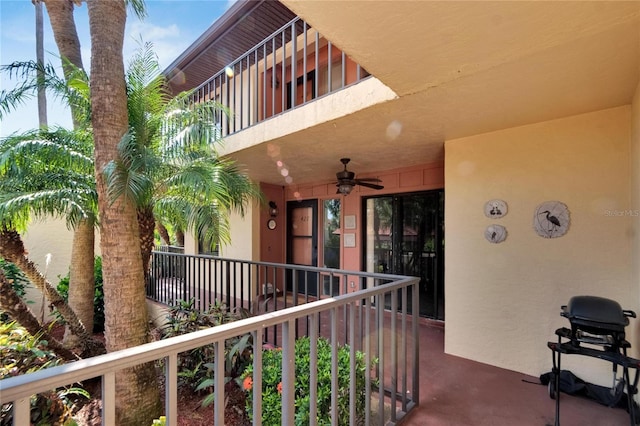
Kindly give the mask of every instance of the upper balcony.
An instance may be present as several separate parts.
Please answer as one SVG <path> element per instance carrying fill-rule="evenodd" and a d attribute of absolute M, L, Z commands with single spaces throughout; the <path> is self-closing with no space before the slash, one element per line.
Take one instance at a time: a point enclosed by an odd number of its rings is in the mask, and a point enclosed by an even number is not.
<path fill-rule="evenodd" d="M 302 19 L 295 17 L 242 55 L 227 64 L 193 90 L 190 102 L 215 100 L 228 109 L 227 117 L 220 114 L 214 118 L 223 138 L 347 87 L 369 77 L 369 73 Z M 180 78 L 173 74 L 171 80 L 173 89 L 192 89 L 188 83 L 179 86 L 175 84 Z M 214 70 L 221 65 L 212 63 Z"/>

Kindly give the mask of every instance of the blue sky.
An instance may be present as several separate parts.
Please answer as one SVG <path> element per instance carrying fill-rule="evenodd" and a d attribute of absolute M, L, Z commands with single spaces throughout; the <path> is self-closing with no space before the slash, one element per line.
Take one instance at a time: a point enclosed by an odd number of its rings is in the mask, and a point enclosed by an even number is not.
<path fill-rule="evenodd" d="M 138 39 L 153 43 L 161 68 L 165 68 L 170 64 L 218 18 L 222 15 L 235 0 L 146 0 L 147 17 L 141 22 L 132 12 L 128 14 L 125 36 L 124 55 L 126 68 L 127 58 L 139 47 Z M 35 60 L 35 10 L 31 0 L 0 0 L 0 64 L 5 65 L 17 61 Z M 16 131 L 24 131 L 38 127 L 36 102 L 33 101 L 4 117 L 0 123 L 0 136 L 4 137 Z M 84 66 L 88 68 L 90 64 L 90 41 L 87 6 L 84 2 L 81 7 L 76 7 L 74 16 L 81 45 Z M 44 40 L 45 60 L 60 68 L 60 61 L 45 7 L 44 12 Z M 57 125 L 70 127 L 71 121 L 68 110 L 52 99 L 48 99 L 48 122 L 50 126 Z M 0 78 L 0 90 L 8 90 L 16 84 L 16 79 L 10 80 L 4 73 Z"/>

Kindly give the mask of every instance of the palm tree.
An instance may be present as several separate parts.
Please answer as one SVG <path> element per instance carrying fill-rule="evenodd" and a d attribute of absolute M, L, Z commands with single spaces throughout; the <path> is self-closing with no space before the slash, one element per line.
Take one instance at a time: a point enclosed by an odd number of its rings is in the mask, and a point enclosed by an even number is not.
<path fill-rule="evenodd" d="M 76 312 L 88 330 L 93 330 L 93 299 L 95 283 L 94 270 L 95 223 L 92 219 L 78 221 L 74 229 L 73 243 L 72 247 L 68 298 L 69 304 Z M 63 71 L 66 81 L 72 80 L 74 74 L 84 70 L 81 53 L 81 47 L 74 19 L 74 5 L 81 6 L 81 0 L 44 0 L 56 43 L 62 62 Z M 77 105 L 69 104 L 75 129 L 82 128 L 88 123 L 88 117 L 76 111 Z M 64 340 L 66 344 L 73 346 L 79 343 L 67 327 Z"/>
<path fill-rule="evenodd" d="M 36 20 L 35 24 L 36 30 L 36 60 L 39 65 L 44 65 L 44 49 L 43 44 L 44 40 L 43 33 L 43 8 L 41 0 L 32 0 L 35 8 L 35 14 Z M 44 87 L 38 89 L 38 107 L 39 127 L 44 129 L 47 125 L 46 95 Z M 43 79 L 43 75 L 39 74 L 39 79 Z"/>
<path fill-rule="evenodd" d="M 79 141 L 92 149 L 92 139 L 82 141 L 88 133 L 82 129 L 90 126 L 90 111 L 88 78 L 84 71 L 67 62 L 65 79 L 58 77 L 53 67 L 31 61 L 14 63 L 0 68 L 4 72 L 21 79 L 21 83 L 14 90 L 0 94 L 0 119 L 3 112 L 15 109 L 26 99 L 44 87 L 67 103 L 71 108 Z M 72 221 L 74 232 L 74 243 L 72 247 L 69 296 L 69 304 L 89 331 L 93 330 L 94 259 L 95 213 Z M 39 163 L 27 161 L 20 163 L 5 157 L 4 164 L 8 164 L 12 167 L 4 170 L 5 179 L 10 171 L 16 172 L 20 164 L 24 166 L 39 164 L 46 165 L 58 164 L 62 168 L 66 167 L 71 159 L 79 159 L 93 153 L 65 155 L 57 163 L 45 156 L 54 153 L 64 153 L 66 149 L 76 149 L 69 144 L 73 135 L 59 130 L 52 132 L 27 132 L 21 135 L 13 135 L 2 142 L 3 155 L 15 157 L 25 154 L 34 159 L 41 153 Z M 38 187 L 22 187 L 18 192 L 39 191 L 56 184 L 62 176 L 57 176 L 58 180 L 42 178 Z M 73 334 L 68 327 L 64 341 L 71 347 L 81 343 L 78 338 L 72 339 Z M 49 148 L 42 151 L 38 149 L 45 142 Z M 75 176 L 71 175 L 66 182 L 71 185 Z M 30 176 L 34 171 L 27 173 L 23 171 L 22 176 Z M 51 148 L 55 146 L 59 147 L 57 151 Z"/>
<path fill-rule="evenodd" d="M 51 81 L 47 81 L 53 74 L 44 67 L 41 50 L 42 24 L 42 1 L 46 4 L 49 17 L 62 62 L 65 79 L 70 81 L 77 69 L 83 70 L 80 44 L 73 16 L 74 4 L 78 6 L 82 4 L 80 0 L 33 0 L 36 10 L 36 24 L 38 51 L 37 63 L 30 67 L 11 68 L 16 71 L 21 69 L 25 72 L 35 71 L 38 75 L 36 80 L 27 79 L 25 84 L 15 93 L 22 96 L 35 88 L 33 83 L 37 83 L 39 105 L 40 127 L 46 128 L 46 99 L 44 95 L 44 88 L 52 86 Z M 82 220 L 75 225 L 71 258 L 69 296 L 69 304 L 89 331 L 93 329 L 93 296 L 95 280 L 94 275 L 94 223 Z M 73 122 L 76 128 L 88 120 L 88 115 L 84 115 L 77 111 L 78 106 L 71 102 L 67 102 L 71 109 Z M 65 341 L 70 347 L 80 343 L 68 327 L 65 336 Z M 3 97 L 3 101 L 9 101 L 9 105 L 20 98 Z M 63 86 L 57 82 L 57 86 L 60 90 Z M 0 110 L 7 109 L 7 103 Z"/>
<path fill-rule="evenodd" d="M 103 260 L 103 285 L 105 304 L 105 335 L 108 352 L 140 345 L 147 341 L 148 314 L 145 309 L 139 309 L 146 304 L 144 279 L 140 250 L 136 206 L 129 198 L 123 196 L 110 203 L 103 173 L 105 166 L 119 158 L 118 144 L 128 130 L 127 98 L 122 51 L 126 16 L 125 0 L 92 0 L 87 3 L 88 7 L 92 48 L 90 85 L 91 89 L 92 120 L 94 136 L 95 172 L 97 186 Z M 116 403 L 118 407 L 116 423 L 120 425 L 135 425 L 148 424 L 160 415 L 161 405 L 154 364 L 147 364 L 136 368 L 124 370 L 116 374 Z"/>
<path fill-rule="evenodd" d="M 133 57 L 126 74 L 128 97 L 129 131 L 118 144 L 119 158 L 109 163 L 105 169 L 109 195 L 112 202 L 122 196 L 131 199 L 138 207 L 138 216 L 144 272 L 148 271 L 150 255 L 154 245 L 154 229 L 157 221 L 163 221 L 202 236 L 211 246 L 230 241 L 228 212 L 235 210 L 243 214 L 246 204 L 261 197 L 259 189 L 234 161 L 218 157 L 216 148 L 221 142 L 220 133 L 216 124 L 227 111 L 218 103 L 211 101 L 188 105 L 189 93 L 183 93 L 174 98 L 170 97 L 166 79 L 160 72 L 159 64 L 150 43 L 145 43 Z"/>
<path fill-rule="evenodd" d="M 0 268 L 0 308 L 7 313 L 19 324 L 25 328 L 29 333 L 35 336 L 40 334 L 43 340 L 47 341 L 49 347 L 58 355 L 64 359 L 69 361 L 76 360 L 77 356 L 63 346 L 59 341 L 49 334 L 47 330 L 43 330 L 41 325 L 24 302 L 17 293 L 5 275 L 3 270 Z"/>
<path fill-rule="evenodd" d="M 93 168 L 91 136 L 89 132 L 68 132 L 62 128 L 52 132 L 38 130 L 0 140 L 0 216 L 3 220 L 0 236 L 0 255 L 17 265 L 56 307 L 65 319 L 72 334 L 78 337 L 78 344 L 83 347 L 83 354 L 89 356 L 104 352 L 104 344 L 93 339 L 88 328 L 72 307 L 68 305 L 28 258 L 15 224 L 25 225 L 32 217 L 41 218 L 56 216 L 65 217 L 70 228 L 77 227 L 79 223 L 94 223 L 96 212 L 96 195 L 92 172 Z M 91 290 L 91 319 L 93 316 L 93 284 Z"/>

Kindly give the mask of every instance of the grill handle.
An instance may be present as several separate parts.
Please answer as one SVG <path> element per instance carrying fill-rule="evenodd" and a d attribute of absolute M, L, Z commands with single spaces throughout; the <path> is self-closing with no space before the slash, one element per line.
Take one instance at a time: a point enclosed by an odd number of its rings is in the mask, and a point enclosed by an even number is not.
<path fill-rule="evenodd" d="M 625 317 L 637 318 L 636 317 L 636 313 L 634 311 L 630 310 L 623 310 L 622 312 Z"/>

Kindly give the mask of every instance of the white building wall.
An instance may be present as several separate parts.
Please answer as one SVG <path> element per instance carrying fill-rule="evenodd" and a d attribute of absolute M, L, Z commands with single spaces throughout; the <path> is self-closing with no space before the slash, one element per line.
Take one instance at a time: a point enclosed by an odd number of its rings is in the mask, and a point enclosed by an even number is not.
<path fill-rule="evenodd" d="M 640 82 L 636 89 L 632 104 L 631 115 L 631 153 L 630 158 L 632 178 L 631 181 L 631 203 L 633 211 L 640 211 Z M 638 289 L 638 293 L 640 293 L 640 214 L 633 219 L 633 227 L 632 231 L 633 238 L 632 261 L 632 282 Z M 633 321 L 634 325 L 632 335 L 638 336 L 640 329 L 639 321 Z M 640 357 L 640 348 L 636 346 L 633 350 L 634 357 Z M 640 299 L 635 301 L 640 304 Z"/>
<path fill-rule="evenodd" d="M 445 145 L 445 251 L 446 332 L 444 349 L 448 353 L 536 376 L 551 369 L 551 353 L 546 342 L 556 340 L 555 330 L 570 323 L 559 315 L 561 306 L 575 295 L 597 295 L 617 300 L 624 308 L 640 311 L 637 282 L 632 282 L 633 225 L 637 219 L 624 212 L 632 211 L 631 194 L 631 170 L 629 158 L 631 146 L 630 124 L 632 107 L 626 106 L 449 141 Z M 554 200 L 565 202 L 571 213 L 571 224 L 567 234 L 561 238 L 548 239 L 538 236 L 533 229 L 534 210 L 539 203 Z M 611 377 L 611 365 L 588 357 L 565 356 L 562 365 L 586 380 L 607 384 Z M 503 199 L 508 205 L 508 214 L 500 219 L 489 219 L 482 210 L 487 200 Z M 509 233 L 502 244 L 491 244 L 484 237 L 485 228 L 492 224 L 504 225 Z M 633 348 L 639 340 L 633 335 L 629 337 Z"/>

